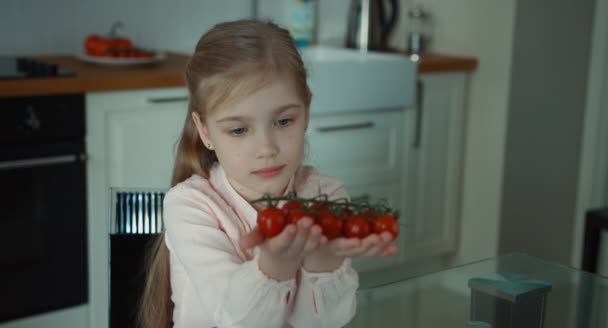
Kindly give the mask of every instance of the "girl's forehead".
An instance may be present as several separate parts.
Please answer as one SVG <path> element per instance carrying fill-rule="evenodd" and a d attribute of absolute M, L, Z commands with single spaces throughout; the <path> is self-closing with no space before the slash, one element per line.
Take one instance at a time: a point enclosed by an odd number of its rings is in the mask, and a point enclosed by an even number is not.
<path fill-rule="evenodd" d="M 250 83 L 240 86 L 240 90 L 234 90 L 233 94 L 223 102 L 214 107 L 209 113 L 209 117 L 219 118 L 219 117 L 235 115 L 248 116 L 257 116 L 271 114 L 277 110 L 289 107 L 304 107 L 303 101 L 299 95 L 294 84 L 290 79 L 280 76 L 276 76 L 270 79 L 257 80 L 258 84 Z"/>

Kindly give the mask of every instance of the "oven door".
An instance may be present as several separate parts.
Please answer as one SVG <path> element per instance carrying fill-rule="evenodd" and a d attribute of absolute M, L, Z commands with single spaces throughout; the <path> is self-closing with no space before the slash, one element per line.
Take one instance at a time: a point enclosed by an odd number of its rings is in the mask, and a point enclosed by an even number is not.
<path fill-rule="evenodd" d="M 80 141 L 30 145 L 1 145 L 0 160 L 0 217 L 2 236 L 0 240 L 0 289 L 4 301 L 0 309 L 0 322 L 86 303 L 88 298 L 86 204 L 86 183 L 84 151 L 84 143 Z"/>

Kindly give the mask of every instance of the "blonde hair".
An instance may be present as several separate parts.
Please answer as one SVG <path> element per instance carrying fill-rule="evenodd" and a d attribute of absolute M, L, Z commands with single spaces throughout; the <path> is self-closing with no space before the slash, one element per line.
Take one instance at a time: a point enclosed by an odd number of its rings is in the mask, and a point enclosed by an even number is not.
<path fill-rule="evenodd" d="M 289 32 L 269 21 L 244 20 L 218 24 L 201 37 L 186 67 L 185 77 L 190 97 L 185 123 L 177 147 L 176 156 L 171 183 L 174 186 L 195 174 L 208 178 L 210 168 L 217 159 L 213 152 L 204 147 L 192 118 L 192 113 L 197 113 L 203 122 L 207 115 L 221 105 L 249 95 L 261 88 L 277 76 L 288 77 L 294 84 L 297 92 L 308 109 L 312 97 L 307 81 L 307 74 L 301 57 Z M 140 303 L 139 320 L 140 328 L 171 328 L 173 307 L 171 300 L 169 253 L 162 233 L 149 250 L 147 261 L 147 272 L 144 290 Z"/>

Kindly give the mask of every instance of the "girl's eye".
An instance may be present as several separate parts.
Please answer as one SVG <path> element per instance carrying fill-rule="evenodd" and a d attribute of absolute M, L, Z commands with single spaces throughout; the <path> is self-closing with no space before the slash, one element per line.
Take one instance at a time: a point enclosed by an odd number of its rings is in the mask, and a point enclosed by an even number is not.
<path fill-rule="evenodd" d="M 239 136 L 243 135 L 246 131 L 246 129 L 244 128 L 237 128 L 229 131 L 229 135 L 230 134 L 234 136 Z"/>
<path fill-rule="evenodd" d="M 291 118 L 284 118 L 276 121 L 276 124 L 279 126 L 285 126 L 291 123 L 294 120 Z"/>

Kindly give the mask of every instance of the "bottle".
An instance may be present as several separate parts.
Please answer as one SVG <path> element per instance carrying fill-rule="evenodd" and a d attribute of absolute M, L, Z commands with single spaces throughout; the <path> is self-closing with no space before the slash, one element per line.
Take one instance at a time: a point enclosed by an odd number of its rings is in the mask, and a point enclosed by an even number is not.
<path fill-rule="evenodd" d="M 316 18 L 316 10 L 317 0 L 290 0 L 287 9 L 287 26 L 298 47 L 306 47 L 315 42 Z"/>
<path fill-rule="evenodd" d="M 430 14 L 418 5 L 409 11 L 408 12 L 408 25 L 407 54 L 418 54 L 423 53 L 428 50 L 428 44 L 431 39 L 431 19 Z"/>

